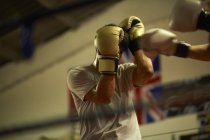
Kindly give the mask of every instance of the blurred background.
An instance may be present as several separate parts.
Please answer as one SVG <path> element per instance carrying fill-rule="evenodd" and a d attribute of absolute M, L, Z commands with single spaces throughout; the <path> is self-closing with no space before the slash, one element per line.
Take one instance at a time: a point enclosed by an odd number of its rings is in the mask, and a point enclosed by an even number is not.
<path fill-rule="evenodd" d="M 66 82 L 67 71 L 72 67 L 80 65 L 88 65 L 94 60 L 95 52 L 93 45 L 93 41 L 96 30 L 103 25 L 110 23 L 118 24 L 123 18 L 133 15 L 141 18 L 145 26 L 146 30 L 153 28 L 161 28 L 169 30 L 168 23 L 172 6 L 176 0 L 36 0 L 30 1 L 26 0 L 18 1 L 13 0 L 11 1 L 2 0 L 0 6 L 0 115 L 0 140 L 45 140 L 49 139 L 62 140 L 79 140 L 79 127 L 77 118 L 69 119 L 73 111 L 72 104 L 67 87 Z M 208 121 L 209 115 L 205 113 L 210 110 L 210 63 L 208 62 L 173 57 L 159 56 L 153 61 L 156 68 L 156 74 L 153 81 L 146 86 L 140 89 L 132 91 L 135 103 L 141 103 L 142 108 L 137 112 L 140 129 L 144 140 L 178 140 L 182 138 L 186 135 L 198 134 L 202 132 L 209 133 Z M 207 43 L 209 38 L 209 33 L 202 31 L 185 33 L 174 32 L 178 37 L 179 40 L 183 40 L 191 44 L 198 44 Z M 133 61 L 129 55 L 123 55 L 123 61 Z"/>

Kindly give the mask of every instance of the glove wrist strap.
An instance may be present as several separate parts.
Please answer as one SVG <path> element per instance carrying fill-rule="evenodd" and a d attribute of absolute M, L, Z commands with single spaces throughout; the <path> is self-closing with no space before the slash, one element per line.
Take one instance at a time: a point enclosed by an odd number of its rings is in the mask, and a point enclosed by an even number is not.
<path fill-rule="evenodd" d="M 141 41 L 141 37 L 138 37 L 133 40 L 131 40 L 129 48 L 132 53 L 133 55 L 135 51 L 136 53 L 136 51 L 141 49 L 140 43 Z"/>
<path fill-rule="evenodd" d="M 189 48 L 191 45 L 184 42 L 177 42 L 176 53 L 175 51 L 175 56 L 186 58 L 187 57 L 189 52 Z"/>
<path fill-rule="evenodd" d="M 202 10 L 198 18 L 197 27 L 197 29 L 205 30 L 209 32 L 210 32 L 210 25 L 209 27 L 210 23 L 210 13 L 206 12 L 207 11 Z"/>
<path fill-rule="evenodd" d="M 107 56 L 103 56 L 99 55 L 98 58 L 98 70 L 101 74 L 110 75 L 108 74 L 112 75 L 115 75 L 117 73 L 119 58 L 117 57 Z"/>

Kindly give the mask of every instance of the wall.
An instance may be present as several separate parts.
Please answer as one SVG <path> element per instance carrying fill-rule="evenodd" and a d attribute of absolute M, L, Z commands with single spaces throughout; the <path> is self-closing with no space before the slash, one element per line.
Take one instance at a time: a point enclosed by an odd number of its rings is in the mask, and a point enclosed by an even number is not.
<path fill-rule="evenodd" d="M 124 18 L 130 15 L 135 15 L 141 18 L 144 22 L 146 29 L 157 27 L 168 29 L 168 19 L 171 7 L 174 1 L 174 0 L 164 1 L 166 0 L 127 0 L 111 7 L 103 13 L 93 17 L 79 28 L 75 30 L 66 32 L 62 35 L 49 42 L 42 43 L 38 49 L 37 49 L 34 57 L 30 60 L 22 62 L 17 62 L 8 64 L 0 69 L 0 129 L 26 124 L 48 120 L 60 117 L 67 115 L 68 106 L 68 97 L 66 93 L 66 73 L 69 68 L 78 65 L 88 64 L 93 61 L 95 52 L 93 45 L 93 40 L 96 29 L 110 22 L 119 23 Z M 163 83 L 168 83 L 173 81 L 199 77 L 206 74 L 210 74 L 210 63 L 192 60 L 173 57 L 167 57 L 161 56 L 162 80 Z M 41 135 L 48 135 L 54 137 L 58 137 L 63 134 L 68 133 L 71 128 L 64 126 L 59 129 L 53 128 L 50 130 L 42 130 L 25 134 L 21 133 L 15 136 L 5 137 L 5 139 L 37 139 Z M 184 40 L 190 43 L 195 44 L 203 43 L 207 42 L 207 33 L 200 31 L 190 33 L 177 33 L 179 39 Z M 145 136 L 151 135 L 151 130 L 150 125 L 142 127 L 142 135 Z M 174 123 L 169 126 L 175 131 L 177 123 L 172 120 Z M 157 126 L 157 130 L 153 129 L 154 133 L 160 133 Z M 189 128 L 195 125 L 189 124 Z M 154 129 L 156 125 L 151 125 Z M 149 137 L 144 139 L 150 140 Z"/>

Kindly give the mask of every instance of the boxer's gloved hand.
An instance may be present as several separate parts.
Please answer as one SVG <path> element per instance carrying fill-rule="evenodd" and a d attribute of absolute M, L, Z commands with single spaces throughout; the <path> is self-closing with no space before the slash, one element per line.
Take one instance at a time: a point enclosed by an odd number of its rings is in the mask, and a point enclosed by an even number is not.
<path fill-rule="evenodd" d="M 140 43 L 140 39 L 141 37 L 144 33 L 144 26 L 142 22 L 138 17 L 134 16 L 131 16 L 127 18 L 122 21 L 120 21 L 122 22 L 118 25 L 123 28 L 123 30 L 129 34 L 130 43 L 129 44 L 129 48 L 132 53 L 133 54 L 135 54 L 133 53 L 141 48 Z"/>
<path fill-rule="evenodd" d="M 201 2 L 198 0 L 177 0 L 175 3 L 171 13 L 171 16 L 169 22 L 169 26 L 172 30 L 176 31 L 185 32 L 194 31 L 198 29 L 200 29 L 205 30 L 209 32 L 210 30 L 210 14 L 206 12 L 202 9 Z"/>
<path fill-rule="evenodd" d="M 120 50 L 119 45 L 123 40 L 124 36 L 124 32 L 123 29 L 117 26 L 111 25 L 107 25 L 97 30 L 96 36 L 95 37 L 94 44 L 98 52 L 97 58 L 98 60 L 98 71 L 102 74 L 116 74 L 120 55 Z"/>
<path fill-rule="evenodd" d="M 177 40 L 177 36 L 173 33 L 163 29 L 158 28 L 154 28 L 154 29 L 147 30 L 143 36 L 142 34 L 141 40 L 141 44 L 142 48 L 144 51 L 145 55 L 152 59 L 153 59 L 158 55 L 160 54 L 168 56 L 172 56 L 174 55 L 180 57 L 187 57 L 190 45 L 188 44 Z"/>

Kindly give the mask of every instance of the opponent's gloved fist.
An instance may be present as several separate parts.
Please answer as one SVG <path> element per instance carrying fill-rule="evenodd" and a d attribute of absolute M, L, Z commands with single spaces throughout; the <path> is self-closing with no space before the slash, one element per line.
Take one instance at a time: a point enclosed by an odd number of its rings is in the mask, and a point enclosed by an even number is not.
<path fill-rule="evenodd" d="M 140 49 L 140 38 L 144 33 L 144 26 L 142 22 L 138 17 L 134 16 L 131 16 L 127 18 L 122 21 L 119 25 L 119 26 L 123 28 L 125 32 L 126 32 L 130 35 L 129 36 L 130 41 L 129 48 L 133 55 L 134 53 L 134 52 Z"/>
<path fill-rule="evenodd" d="M 96 48 L 98 53 L 97 57 L 98 61 L 98 69 L 100 73 L 105 74 L 116 74 L 120 55 L 120 48 L 119 46 L 121 42 L 122 42 L 124 37 L 124 33 L 123 29 L 117 26 L 113 25 L 107 25 L 97 30 L 94 42 L 94 44 Z"/>
<path fill-rule="evenodd" d="M 145 55 L 152 59 L 154 59 L 157 55 L 162 54 L 167 56 L 171 56 L 173 55 L 181 57 L 186 57 L 189 49 L 189 44 L 182 42 L 177 40 L 177 36 L 173 33 L 163 29 L 158 28 L 154 28 L 154 29 L 147 30 L 143 36 L 141 38 L 141 44 L 142 48 L 144 51 Z"/>
<path fill-rule="evenodd" d="M 201 2 L 198 0 L 177 0 L 172 10 L 170 19 L 169 23 L 169 27 L 173 30 L 182 32 L 195 31 L 195 30 L 200 29 L 210 31 L 210 17 L 209 13 L 205 12 L 202 8 Z"/>

